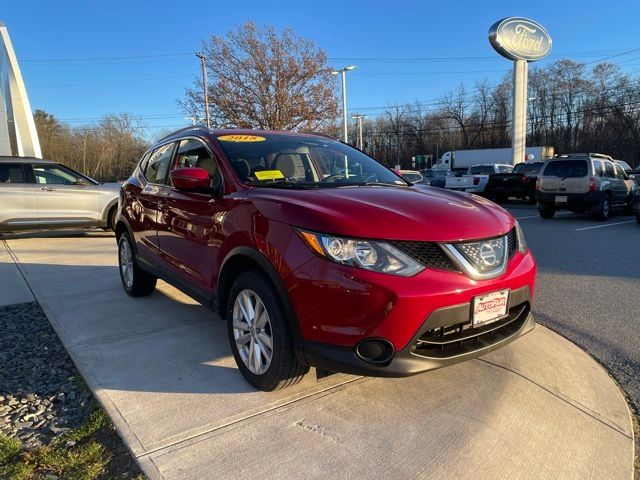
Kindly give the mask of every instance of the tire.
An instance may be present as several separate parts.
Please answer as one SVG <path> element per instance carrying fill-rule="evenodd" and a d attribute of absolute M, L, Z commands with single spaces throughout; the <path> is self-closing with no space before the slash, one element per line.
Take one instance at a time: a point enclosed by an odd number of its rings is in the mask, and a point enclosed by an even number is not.
<path fill-rule="evenodd" d="M 116 226 L 116 218 L 118 210 L 118 206 L 117 204 L 110 208 L 107 218 L 107 226 L 103 229 L 107 231 L 111 230 L 115 232 Z"/>
<path fill-rule="evenodd" d="M 538 208 L 540 217 L 544 219 L 551 219 L 555 216 L 556 210 L 555 206 L 547 204 L 538 203 Z"/>
<path fill-rule="evenodd" d="M 594 211 L 595 218 L 601 221 L 605 221 L 609 218 L 611 210 L 611 199 L 609 195 L 604 195 L 598 205 Z"/>
<path fill-rule="evenodd" d="M 309 367 L 299 363 L 293 350 L 293 339 L 288 319 L 279 296 L 268 279 L 259 270 L 248 270 L 241 273 L 235 281 L 231 289 L 227 306 L 227 327 L 230 346 L 237 365 L 244 378 L 255 388 L 264 391 L 271 391 L 297 384 L 309 370 Z M 256 315 L 262 308 L 265 313 Z"/>
<path fill-rule="evenodd" d="M 132 297 L 136 297 L 149 296 L 156 288 L 157 278 L 151 274 L 141 269 L 138 265 L 134 250 L 128 233 L 124 232 L 118 239 L 118 261 L 120 277 L 125 292 Z"/>
<path fill-rule="evenodd" d="M 636 219 L 638 224 L 640 225 L 640 213 L 638 214 L 636 214 Z"/>
<path fill-rule="evenodd" d="M 631 197 L 626 204 L 625 204 L 623 212 L 626 215 L 632 215 L 634 214 L 633 205 L 633 200 Z"/>

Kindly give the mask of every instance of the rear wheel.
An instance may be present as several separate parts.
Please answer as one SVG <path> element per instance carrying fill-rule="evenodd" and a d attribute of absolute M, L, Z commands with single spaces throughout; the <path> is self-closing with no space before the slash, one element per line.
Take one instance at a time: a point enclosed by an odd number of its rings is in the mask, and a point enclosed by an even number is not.
<path fill-rule="evenodd" d="M 604 195 L 596 208 L 594 212 L 596 219 L 601 221 L 605 221 L 609 219 L 611 207 L 611 200 L 608 195 Z"/>
<path fill-rule="evenodd" d="M 272 285 L 260 271 L 248 270 L 238 276 L 231 289 L 227 311 L 228 333 L 232 352 L 241 373 L 252 386 L 263 391 L 270 391 L 282 388 L 298 383 L 310 368 L 298 362 L 294 352 L 292 335 L 287 317 L 280 300 Z"/>
<path fill-rule="evenodd" d="M 554 205 L 545 204 L 539 203 L 538 206 L 539 214 L 541 218 L 546 219 L 552 219 L 556 213 L 556 209 Z"/>
<path fill-rule="evenodd" d="M 118 240 L 118 249 L 119 269 L 121 281 L 124 289 L 127 294 L 133 297 L 137 297 L 150 295 L 154 291 L 156 286 L 157 278 L 149 273 L 141 269 L 138 265 L 129 235 L 125 231 Z"/>

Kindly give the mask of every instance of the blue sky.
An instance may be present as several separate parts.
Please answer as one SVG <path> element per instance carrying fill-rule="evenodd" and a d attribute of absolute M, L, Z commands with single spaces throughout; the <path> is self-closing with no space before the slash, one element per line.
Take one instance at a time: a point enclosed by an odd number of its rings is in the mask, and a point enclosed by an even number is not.
<path fill-rule="evenodd" d="M 487 30 L 493 22 L 506 16 L 524 16 L 537 20 L 547 28 L 554 41 L 552 54 L 542 64 L 565 57 L 588 62 L 640 48 L 640 7 L 637 0 L 609 2 L 569 1 L 508 2 L 448 1 L 333 1 L 313 2 L 295 1 L 191 2 L 132 0 L 124 1 L 8 0 L 0 11 L 0 19 L 8 28 L 20 63 L 33 109 L 40 108 L 75 126 L 90 123 L 107 113 L 127 112 L 142 116 L 151 134 L 160 129 L 179 127 L 187 122 L 176 104 L 199 71 L 199 63 L 193 54 L 210 34 L 223 34 L 248 20 L 280 27 L 289 26 L 327 51 L 332 66 L 339 67 L 352 63 L 359 67 L 348 78 L 349 111 L 376 115 L 388 104 L 432 100 L 463 82 L 471 87 L 476 80 L 487 78 L 493 84 L 510 69 L 510 63 L 493 51 L 487 40 Z M 610 58 L 626 70 L 637 75 L 640 70 L 640 51 Z"/>

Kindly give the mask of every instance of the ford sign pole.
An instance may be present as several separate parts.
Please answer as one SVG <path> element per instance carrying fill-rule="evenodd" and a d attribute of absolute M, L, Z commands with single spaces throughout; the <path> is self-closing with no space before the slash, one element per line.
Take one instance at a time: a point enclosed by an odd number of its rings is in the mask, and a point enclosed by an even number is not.
<path fill-rule="evenodd" d="M 489 40 L 495 50 L 504 57 L 514 61 L 513 90 L 512 143 L 512 165 L 525 161 L 526 143 L 527 86 L 528 80 L 528 62 L 539 60 L 543 58 L 550 52 L 552 43 L 551 37 L 541 25 L 534 21 L 519 17 L 508 17 L 497 22 L 489 29 Z"/>

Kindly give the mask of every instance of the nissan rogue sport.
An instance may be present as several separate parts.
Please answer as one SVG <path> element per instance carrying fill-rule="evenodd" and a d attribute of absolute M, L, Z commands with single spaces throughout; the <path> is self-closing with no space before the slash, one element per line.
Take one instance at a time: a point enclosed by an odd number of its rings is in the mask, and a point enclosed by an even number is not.
<path fill-rule="evenodd" d="M 392 377 L 407 376 L 466 360 L 503 346 L 533 328 L 532 305 L 536 267 L 519 225 L 507 211 L 480 197 L 409 183 L 360 151 L 327 136 L 254 130 L 211 130 L 193 126 L 166 137 L 147 152 L 121 190 L 116 230 L 120 277 L 125 291 L 132 296 L 150 295 L 160 277 L 212 309 L 226 321 L 230 346 L 240 371 L 252 386 L 267 391 L 296 383 L 313 366 L 322 371 Z"/>

